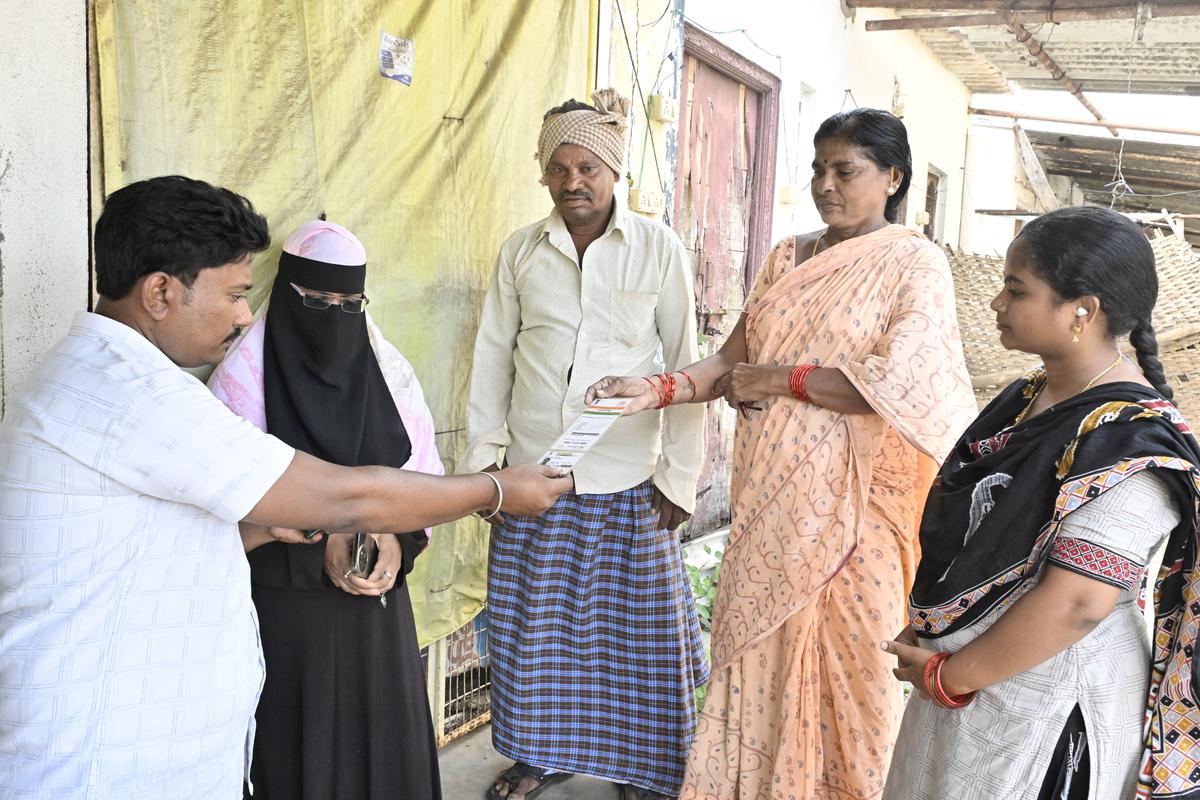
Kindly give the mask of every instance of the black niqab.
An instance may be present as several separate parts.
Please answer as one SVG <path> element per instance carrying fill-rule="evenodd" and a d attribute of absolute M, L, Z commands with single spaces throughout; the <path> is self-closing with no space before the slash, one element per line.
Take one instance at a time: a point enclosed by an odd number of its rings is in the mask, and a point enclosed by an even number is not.
<path fill-rule="evenodd" d="M 268 432 L 295 448 L 332 463 L 347 466 L 376 465 L 401 467 L 411 456 L 411 443 L 369 340 L 365 314 L 350 314 L 333 305 L 324 310 L 307 307 L 291 284 L 318 291 L 352 294 L 364 292 L 366 267 L 329 264 L 283 252 L 270 297 L 263 352 L 265 414 Z M 271 542 L 248 553 L 255 582 L 280 588 L 317 589 L 330 585 L 323 581 L 323 545 L 288 545 Z"/>

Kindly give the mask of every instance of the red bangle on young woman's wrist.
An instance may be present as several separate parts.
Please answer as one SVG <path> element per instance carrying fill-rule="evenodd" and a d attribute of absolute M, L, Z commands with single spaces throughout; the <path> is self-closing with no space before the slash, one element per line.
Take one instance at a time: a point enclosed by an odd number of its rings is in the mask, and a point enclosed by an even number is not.
<path fill-rule="evenodd" d="M 677 383 L 673 373 L 664 373 L 663 377 L 666 383 L 666 398 L 663 404 L 664 408 L 672 404 L 676 395 Z"/>
<path fill-rule="evenodd" d="M 942 686 L 940 675 L 943 665 L 950 657 L 950 653 L 940 652 L 933 655 L 926 664 L 923 674 L 924 687 L 936 704 L 946 709 L 961 709 L 970 703 L 974 698 L 976 693 L 973 691 L 965 694 L 951 695 Z"/>

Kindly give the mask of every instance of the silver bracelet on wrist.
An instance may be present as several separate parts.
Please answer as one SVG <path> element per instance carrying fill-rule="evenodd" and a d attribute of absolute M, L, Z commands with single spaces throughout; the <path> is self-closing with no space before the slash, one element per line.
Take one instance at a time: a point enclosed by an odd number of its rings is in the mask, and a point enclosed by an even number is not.
<path fill-rule="evenodd" d="M 487 476 L 495 484 L 496 490 L 498 495 L 495 510 L 485 516 L 482 512 L 476 512 L 480 519 L 489 520 L 500 512 L 504 499 L 502 486 L 499 480 L 494 475 L 489 472 L 481 472 L 480 474 Z"/>

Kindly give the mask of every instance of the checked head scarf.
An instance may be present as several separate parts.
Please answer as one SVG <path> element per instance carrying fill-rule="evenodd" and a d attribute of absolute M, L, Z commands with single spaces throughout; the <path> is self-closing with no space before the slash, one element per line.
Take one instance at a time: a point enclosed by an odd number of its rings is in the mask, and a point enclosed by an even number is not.
<path fill-rule="evenodd" d="M 543 176 L 555 151 L 561 144 L 573 144 L 586 148 L 598 157 L 618 175 L 622 174 L 630 107 L 629 99 L 619 95 L 615 89 L 608 88 L 593 93 L 592 98 L 595 110 L 575 110 L 548 116 L 543 122 L 539 136 L 536 156 Z"/>

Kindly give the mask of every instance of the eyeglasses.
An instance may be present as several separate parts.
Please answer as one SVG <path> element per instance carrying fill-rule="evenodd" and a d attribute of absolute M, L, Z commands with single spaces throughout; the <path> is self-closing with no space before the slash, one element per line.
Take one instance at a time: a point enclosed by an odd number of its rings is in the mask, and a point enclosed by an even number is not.
<path fill-rule="evenodd" d="M 324 311 L 332 306 L 339 307 L 342 312 L 354 314 L 363 313 L 369 301 L 365 294 L 355 297 L 336 298 L 326 293 L 309 290 L 290 282 L 290 286 L 302 297 L 302 304 L 306 307 Z"/>

